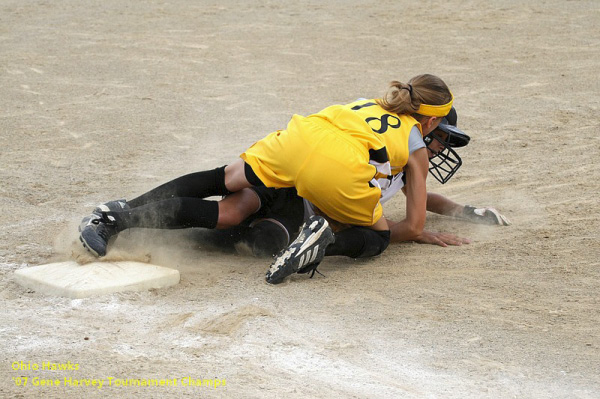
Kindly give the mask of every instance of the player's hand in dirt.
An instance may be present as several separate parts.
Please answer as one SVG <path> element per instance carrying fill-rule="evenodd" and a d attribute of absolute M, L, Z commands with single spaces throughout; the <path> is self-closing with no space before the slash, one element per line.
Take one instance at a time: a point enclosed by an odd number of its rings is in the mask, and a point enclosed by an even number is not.
<path fill-rule="evenodd" d="M 427 244 L 438 245 L 444 247 L 451 245 L 459 246 L 463 244 L 468 244 L 472 241 L 466 238 L 459 237 L 453 234 L 440 232 L 430 232 L 424 230 L 418 238 L 413 241 L 423 244 Z"/>
<path fill-rule="evenodd" d="M 495 225 L 506 226 L 511 225 L 510 221 L 496 209 L 491 207 L 476 207 L 468 205 L 465 205 L 463 210 L 462 217 L 476 223 Z"/>

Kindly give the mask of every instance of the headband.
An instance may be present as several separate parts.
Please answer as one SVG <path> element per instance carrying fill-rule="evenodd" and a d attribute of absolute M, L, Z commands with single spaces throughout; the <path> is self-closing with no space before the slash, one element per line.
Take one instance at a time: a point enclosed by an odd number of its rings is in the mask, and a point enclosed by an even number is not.
<path fill-rule="evenodd" d="M 439 105 L 433 105 L 421 104 L 417 112 L 418 114 L 426 116 L 439 117 L 443 117 L 447 115 L 451 110 L 454 98 L 451 92 L 451 100 L 447 104 Z"/>

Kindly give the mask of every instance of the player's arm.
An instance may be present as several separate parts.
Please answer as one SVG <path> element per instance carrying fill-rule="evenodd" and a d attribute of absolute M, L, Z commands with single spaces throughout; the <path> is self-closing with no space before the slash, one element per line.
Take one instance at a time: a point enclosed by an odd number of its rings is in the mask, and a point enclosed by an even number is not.
<path fill-rule="evenodd" d="M 430 192 L 427 192 L 427 209 L 428 211 L 442 215 L 457 217 L 462 214 L 463 210 L 463 206 L 457 203 L 442 195 Z"/>
<path fill-rule="evenodd" d="M 475 223 L 487 224 L 494 225 L 507 226 L 512 223 L 496 209 L 492 207 L 477 207 L 469 205 L 461 205 L 440 194 L 427 192 L 427 211 L 433 212 L 439 214 L 468 220 Z M 406 187 L 403 187 L 403 193 Z"/>
<path fill-rule="evenodd" d="M 490 207 L 476 207 L 468 205 L 461 205 L 456 203 L 442 195 L 434 193 L 427 193 L 427 210 L 435 213 L 469 220 L 469 221 L 477 223 L 506 226 L 510 225 L 511 223 L 507 218 L 494 208 Z"/>
<path fill-rule="evenodd" d="M 393 239 L 389 240 L 392 242 L 413 241 L 421 244 L 425 244 L 438 245 L 444 247 L 446 247 L 450 245 L 459 246 L 463 244 L 469 244 L 471 241 L 467 238 L 460 237 L 450 233 L 439 232 L 435 232 L 423 230 L 419 236 L 411 240 L 400 240 L 394 241 Z M 388 219 L 387 222 L 391 231 L 396 223 L 398 223 Z"/>
<path fill-rule="evenodd" d="M 456 203 L 440 194 L 432 193 L 427 193 L 427 210 L 439 214 L 468 220 L 475 223 L 487 224 L 494 225 L 507 226 L 512 223 L 496 209 L 492 207 L 477 207 L 469 205 L 461 205 Z"/>
<path fill-rule="evenodd" d="M 467 238 L 460 237 L 451 233 L 439 232 L 435 232 L 423 230 L 419 236 L 412 240 L 419 243 L 437 245 L 444 247 L 451 245 L 459 246 L 463 244 L 469 244 L 471 241 Z M 464 207 L 439 194 L 427 192 L 427 203 L 426 207 L 427 211 L 450 216 L 456 216 L 462 213 Z M 405 195 L 407 194 L 407 186 L 403 186 L 402 190 Z M 387 220 L 390 226 L 397 222 Z"/>
<path fill-rule="evenodd" d="M 464 206 L 457 203 L 442 195 L 430 192 L 427 192 L 427 203 L 426 207 L 427 211 L 443 215 L 455 217 L 461 217 L 464 207 Z M 406 191 L 407 187 L 405 185 L 402 189 L 403 192 L 406 196 Z"/>
<path fill-rule="evenodd" d="M 409 241 L 417 239 L 421 236 L 425 224 L 427 195 L 426 186 L 426 179 L 428 171 L 428 164 L 427 149 L 421 148 L 412 153 L 404 169 L 406 176 L 406 218 L 400 222 L 388 222 L 391 234 L 391 242 Z"/>

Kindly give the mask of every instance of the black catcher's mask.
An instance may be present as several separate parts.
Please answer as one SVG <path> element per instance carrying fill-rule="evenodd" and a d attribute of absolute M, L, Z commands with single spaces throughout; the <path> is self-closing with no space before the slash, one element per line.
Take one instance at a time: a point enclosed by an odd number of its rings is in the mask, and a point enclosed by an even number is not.
<path fill-rule="evenodd" d="M 456 128 L 457 118 L 456 108 L 452 107 L 448 115 L 444 118 L 436 129 L 424 137 L 425 144 L 429 147 L 433 140 L 437 140 L 444 147 L 429 160 L 430 164 L 429 172 L 442 184 L 446 183 L 456 172 L 462 164 L 462 160 L 453 148 L 464 147 L 469 143 L 470 137 L 457 127 Z"/>

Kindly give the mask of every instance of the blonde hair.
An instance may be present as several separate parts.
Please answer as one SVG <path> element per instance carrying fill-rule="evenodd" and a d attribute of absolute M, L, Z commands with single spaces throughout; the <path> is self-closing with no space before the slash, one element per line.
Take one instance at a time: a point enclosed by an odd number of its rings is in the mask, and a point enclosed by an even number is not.
<path fill-rule="evenodd" d="M 416 115 L 421 104 L 436 105 L 441 105 L 446 104 L 451 101 L 452 97 L 449 89 L 442 79 L 434 75 L 428 74 L 423 74 L 413 77 L 407 84 L 396 81 L 392 81 L 388 90 L 383 98 L 376 100 L 378 104 L 388 111 L 400 114 Z"/>

